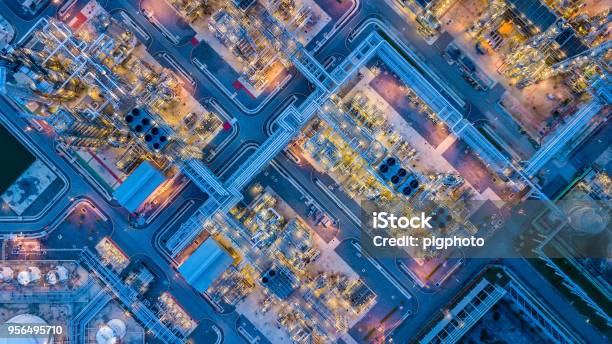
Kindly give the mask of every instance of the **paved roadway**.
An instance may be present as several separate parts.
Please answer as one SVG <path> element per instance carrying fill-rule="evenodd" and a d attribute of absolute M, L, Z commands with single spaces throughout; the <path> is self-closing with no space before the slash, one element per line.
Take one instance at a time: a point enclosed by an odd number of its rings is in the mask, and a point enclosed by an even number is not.
<path fill-rule="evenodd" d="M 219 152 L 210 164 L 213 171 L 231 163 L 234 157 L 253 143 L 261 144 L 268 136 L 268 125 L 292 96 L 296 96 L 299 100 L 303 100 L 309 92 L 306 81 L 299 73 L 268 103 L 259 111 L 254 114 L 244 112 L 209 80 L 190 60 L 194 49 L 191 45 L 176 46 L 171 42 L 138 11 L 137 5 L 130 1 L 109 1 L 104 7 L 111 12 L 121 10 L 127 11 L 137 24 L 145 30 L 152 37 L 148 45 L 149 52 L 153 55 L 166 52 L 173 56 L 177 61 L 194 79 L 197 85 L 193 95 L 198 99 L 212 97 L 219 101 L 223 108 L 242 125 L 237 137 Z M 445 84 L 463 97 L 467 105 L 462 111 L 472 122 L 492 121 L 484 115 L 490 113 L 505 90 L 499 85 L 483 93 L 475 90 L 442 58 L 441 53 L 452 38 L 447 34 L 442 36 L 434 45 L 430 46 L 410 27 L 408 22 L 385 3 L 363 1 L 355 15 L 343 26 L 334 35 L 315 55 L 321 62 L 330 57 L 341 58 L 349 54 L 353 44 L 347 40 L 350 34 L 368 18 L 384 18 L 390 27 L 397 29 L 396 34 L 400 37 L 444 80 Z M 515 127 L 513 121 L 502 114 L 493 114 L 495 120 L 502 121 L 505 127 Z M 248 128 L 244 125 L 248 122 Z"/>
<path fill-rule="evenodd" d="M 176 46 L 168 39 L 140 13 L 137 2 L 122 0 L 100 2 L 111 13 L 121 10 L 126 11 L 136 23 L 150 35 L 151 39 L 146 44 L 151 55 L 158 56 L 164 52 L 170 54 L 196 82 L 194 97 L 200 99 L 211 97 L 217 100 L 228 114 L 244 125 L 248 122 L 248 130 L 242 127 L 236 138 L 217 155 L 211 164 L 213 168 L 229 163 L 248 142 L 262 143 L 268 137 L 267 124 L 275 116 L 290 97 L 295 96 L 302 100 L 309 92 L 306 81 L 299 73 L 274 98 L 255 114 L 245 113 L 219 89 L 190 61 L 194 47 L 188 44 Z M 355 15 L 315 54 L 321 62 L 329 56 L 343 57 L 349 54 L 352 45 L 346 38 L 368 18 L 384 18 L 390 27 L 397 29 L 396 33 L 433 68 L 449 87 L 461 95 L 468 104 L 463 112 L 471 121 L 486 120 L 484 113 L 490 112 L 504 91 L 502 87 L 495 87 L 484 93 L 475 90 L 442 58 L 441 53 L 450 40 L 447 34 L 430 47 L 416 32 L 409 27 L 407 21 L 384 3 L 363 1 Z M 19 32 L 32 23 L 25 22 L 23 26 L 16 23 Z M 52 10 L 51 6 L 43 15 L 47 14 Z M 76 5 L 71 12 L 80 9 Z M 504 116 L 497 116 L 501 121 Z"/>
<path fill-rule="evenodd" d="M 410 340 L 437 312 L 441 312 L 449 301 L 453 299 L 468 283 L 475 276 L 489 264 L 503 264 L 510 268 L 528 288 L 533 293 L 540 296 L 545 304 L 559 316 L 560 320 L 588 342 L 605 342 L 605 338 L 590 325 L 586 321 L 584 317 L 575 310 L 567 300 L 524 259 L 506 259 L 502 260 L 482 259 L 466 259 L 462 266 L 447 279 L 441 287 L 433 290 L 426 290 L 419 287 L 402 271 L 398 267 L 395 259 L 377 259 L 384 269 L 416 299 L 415 312 L 392 333 L 395 342 L 404 343 Z M 298 210 L 304 207 L 300 197 L 300 191 L 296 190 L 295 183 L 335 218 L 339 220 L 340 230 L 336 237 L 342 241 L 360 237 L 360 229 L 349 217 L 344 210 L 315 184 L 315 178 L 321 177 L 310 167 L 303 163 L 298 165 L 283 156 L 279 156 L 275 160 L 280 171 L 275 174 L 274 169 L 267 168 L 268 178 L 275 189 L 291 206 Z M 352 201 L 347 196 L 336 190 L 334 196 L 343 200 L 343 203 L 348 204 L 350 209 L 358 209 L 357 205 L 350 206 Z M 364 258 L 348 255 L 341 255 L 352 267 Z M 397 288 L 386 286 L 388 293 L 397 293 Z"/>
<path fill-rule="evenodd" d="M 279 113 L 279 105 L 283 104 L 293 94 L 302 100 L 308 92 L 307 83 L 300 74 L 295 77 L 265 106 L 255 114 L 245 113 L 207 78 L 191 61 L 191 55 L 194 47 L 188 44 L 177 46 L 171 42 L 139 12 L 138 3 L 124 0 L 114 1 L 100 1 L 107 10 L 112 13 L 121 10 L 126 11 L 136 23 L 150 35 L 151 39 L 146 44 L 151 55 L 158 56 L 164 52 L 170 54 L 197 82 L 193 97 L 200 99 L 211 97 L 217 99 L 226 112 L 240 123 L 249 123 L 248 130 L 240 130 L 237 137 L 216 156 L 213 164 L 221 165 L 226 163 L 241 150 L 246 142 L 263 142 L 267 137 L 266 123 Z M 330 56 L 342 57 L 348 55 L 351 45 L 346 39 L 366 18 L 384 18 L 390 27 L 397 29 L 396 33 L 434 69 L 453 90 L 458 91 L 467 103 L 464 113 L 472 122 L 485 119 L 484 114 L 492 109 L 503 92 L 503 88 L 496 87 L 484 93 L 474 90 L 460 76 L 440 55 L 449 40 L 445 35 L 430 47 L 409 25 L 407 21 L 384 3 L 363 1 L 359 10 L 316 54 L 320 61 Z M 20 36 L 31 26 L 32 22 L 15 18 L 12 22 Z M 49 6 L 39 17 L 54 14 L 55 6 Z M 70 12 L 74 13 L 85 1 L 79 1 Z M 0 1 L 0 8 L 9 10 L 4 3 Z"/>
<path fill-rule="evenodd" d="M 112 239 L 130 256 L 145 255 L 170 276 L 174 276 L 168 290 L 190 314 L 195 320 L 200 321 L 207 326 L 214 324 L 221 329 L 225 341 L 231 343 L 243 342 L 235 327 L 238 314 L 218 315 L 214 310 L 185 280 L 178 276 L 173 266 L 166 257 L 162 255 L 155 245 L 154 237 L 164 224 L 181 206 L 201 193 L 192 183 L 178 196 L 176 201 L 172 203 L 148 226 L 144 229 L 138 230 L 131 229 L 128 223 L 128 214 L 124 209 L 116 205 L 109 204 L 92 186 L 87 183 L 82 175 L 56 152 L 53 140 L 49 137 L 31 130 L 28 138 L 45 156 L 49 160 L 68 177 L 70 184 L 69 190 L 48 213 L 37 221 L 26 224 L 14 223 L 3 223 L 3 230 L 19 232 L 24 229 L 41 230 L 58 218 L 62 216 L 78 196 L 85 196 L 107 217 L 112 219 L 113 227 Z M 15 115 L 17 111 L 0 96 L 0 111 L 2 116 L 23 132 L 28 124 L 21 118 Z M 20 38 L 34 22 L 12 17 L 8 19 L 17 27 Z M 38 16 L 54 15 L 57 8 L 50 6 Z M 4 2 L 0 2 L 0 10 L 4 13 L 10 13 Z M 66 239 L 66 245 L 70 248 L 73 243 Z M 211 318 L 213 322 L 203 320 Z M 197 332 L 206 331 L 198 328 Z"/>
<path fill-rule="evenodd" d="M 217 326 L 222 330 L 224 338 L 231 342 L 239 342 L 239 336 L 234 327 L 236 314 L 220 316 L 214 310 L 185 280 L 176 273 L 175 268 L 156 246 L 155 235 L 178 209 L 190 200 L 200 201 L 201 191 L 191 183 L 187 187 L 178 197 L 176 201 L 172 203 L 146 228 L 137 230 L 130 228 L 128 221 L 128 213 L 121 207 L 109 204 L 92 186 L 87 183 L 77 170 L 55 152 L 52 141 L 48 137 L 36 132 L 31 132 L 29 139 L 45 153 L 42 153 L 70 179 L 70 189 L 51 210 L 39 220 L 25 225 L 17 223 L 3 224 L 3 230 L 19 232 L 25 227 L 38 230 L 43 228 L 58 218 L 64 215 L 66 209 L 77 200 L 76 196 L 86 196 L 107 218 L 111 219 L 113 229 L 111 237 L 129 257 L 134 257 L 140 255 L 145 255 L 168 275 L 173 277 L 168 290 L 190 314 L 196 320 L 212 319 Z M 0 99 L 0 105 L 1 115 L 23 131 L 28 124 L 20 118 L 15 116 L 4 99 Z M 83 246 L 83 242 L 76 243 L 70 239 L 70 235 L 63 235 L 66 248 L 72 248 L 75 243 L 78 247 Z M 63 233 L 51 233 L 55 235 Z M 210 325 L 210 321 L 204 323 Z"/>

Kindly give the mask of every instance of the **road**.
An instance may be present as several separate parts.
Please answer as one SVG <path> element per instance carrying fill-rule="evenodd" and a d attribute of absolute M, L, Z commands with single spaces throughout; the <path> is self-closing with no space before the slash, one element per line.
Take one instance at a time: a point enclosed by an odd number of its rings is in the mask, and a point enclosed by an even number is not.
<path fill-rule="evenodd" d="M 150 225 L 142 229 L 132 229 L 128 222 L 128 214 L 122 207 L 108 203 L 84 178 L 78 171 L 54 150 L 53 141 L 46 136 L 32 131 L 28 137 L 44 154 L 47 159 L 64 173 L 70 181 L 70 187 L 68 191 L 48 213 L 37 221 L 25 224 L 21 223 L 3 223 L 3 231 L 21 232 L 25 228 L 33 231 L 42 229 L 64 215 L 66 210 L 73 204 L 78 202 L 79 196 L 85 196 L 101 212 L 111 220 L 113 229 L 111 237 L 129 257 L 144 255 L 164 271 L 172 280 L 168 289 L 179 302 L 195 320 L 212 319 L 215 325 L 221 328 L 225 339 L 240 342 L 240 337 L 233 325 L 237 314 L 221 316 L 177 273 L 175 267 L 156 245 L 155 234 L 160 231 L 168 220 L 182 205 L 200 195 L 201 191 L 191 183 Z M 10 106 L 4 100 L 0 99 L 0 115 L 22 130 L 28 125 L 22 118 L 14 116 Z M 74 237 L 60 231 L 48 233 L 54 236 L 61 235 L 65 238 L 62 242 L 66 248 L 81 247 L 86 244 L 93 250 L 94 242 L 84 243 L 79 241 Z"/>
<path fill-rule="evenodd" d="M 416 311 L 394 331 L 392 336 L 396 342 L 404 343 L 411 339 L 435 314 L 442 311 L 447 303 L 455 297 L 468 283 L 475 276 L 489 264 L 502 264 L 510 268 L 527 288 L 536 295 L 540 296 L 544 303 L 558 314 L 564 323 L 589 342 L 598 342 L 605 341 L 604 337 L 591 326 L 587 322 L 585 318 L 574 309 L 553 286 L 538 273 L 526 259 L 511 259 L 498 260 L 488 259 L 466 259 L 460 268 L 439 288 L 432 290 L 426 290 L 420 287 L 399 269 L 394 259 L 378 259 L 381 265 L 417 300 Z M 316 185 L 313 179 L 314 172 L 307 164 L 297 165 L 283 156 L 279 156 L 276 160 L 281 170 L 287 172 L 288 177 L 299 184 L 315 200 L 340 223 L 340 231 L 336 237 L 340 240 L 347 240 L 360 237 L 360 229 L 333 200 Z M 273 177 L 271 168 L 265 171 L 271 176 L 266 178 L 275 181 L 272 185 L 279 194 L 293 207 L 297 209 L 303 208 L 303 202 L 299 200 L 299 195 L 292 183 L 286 181 L 282 174 Z M 337 197 L 351 205 L 351 200 L 345 200 L 349 197 L 342 194 L 338 191 L 334 191 Z M 345 259 L 351 265 L 351 256 Z M 354 206 L 349 209 L 359 209 Z"/>

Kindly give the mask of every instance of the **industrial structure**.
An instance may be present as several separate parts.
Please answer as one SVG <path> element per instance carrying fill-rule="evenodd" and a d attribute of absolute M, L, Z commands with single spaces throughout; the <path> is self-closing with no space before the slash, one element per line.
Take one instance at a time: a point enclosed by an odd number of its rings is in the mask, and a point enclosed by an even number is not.
<path fill-rule="evenodd" d="M 3 175 L 0 211 L 0 322 L 10 326 L 51 327 L 55 332 L 28 337 L 0 334 L 2 343 L 375 343 L 398 342 L 438 343 L 514 341 L 519 342 L 596 343 L 609 341 L 610 295 L 611 147 L 610 10 L 586 1 L 488 0 L 485 7 L 470 0 L 404 0 L 399 2 L 299 0 L 191 1 L 176 0 L 110 1 L 0 1 L 0 35 L 13 35 L 0 50 L 0 143 L 9 162 L 21 159 L 29 165 Z M 381 212 L 421 220 L 421 226 L 377 226 L 372 218 Z"/>

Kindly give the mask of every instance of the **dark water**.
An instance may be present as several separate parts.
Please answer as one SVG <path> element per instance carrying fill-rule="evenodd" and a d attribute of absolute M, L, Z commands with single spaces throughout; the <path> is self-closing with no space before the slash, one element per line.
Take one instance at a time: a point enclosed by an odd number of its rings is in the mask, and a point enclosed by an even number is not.
<path fill-rule="evenodd" d="M 2 164 L 4 167 L 0 169 L 0 194 L 4 193 L 9 186 L 35 161 L 35 156 L 11 134 L 4 126 L 0 124 L 0 153 L 2 157 Z"/>

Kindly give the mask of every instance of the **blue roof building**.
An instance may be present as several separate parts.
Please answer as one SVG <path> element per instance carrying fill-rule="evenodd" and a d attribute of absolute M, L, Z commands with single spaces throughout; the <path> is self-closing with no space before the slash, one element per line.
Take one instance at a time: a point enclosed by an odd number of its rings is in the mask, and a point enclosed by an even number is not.
<path fill-rule="evenodd" d="M 150 163 L 147 161 L 142 162 L 115 191 L 113 195 L 118 202 L 131 213 L 135 212 L 142 203 L 166 180 L 165 176 Z"/>
<path fill-rule="evenodd" d="M 212 238 L 208 238 L 194 251 L 186 261 L 179 266 L 178 270 L 183 276 L 189 284 L 193 286 L 199 292 L 205 292 L 215 280 L 219 278 L 223 273 L 232 263 L 233 259 L 226 250 L 222 247 Z"/>

